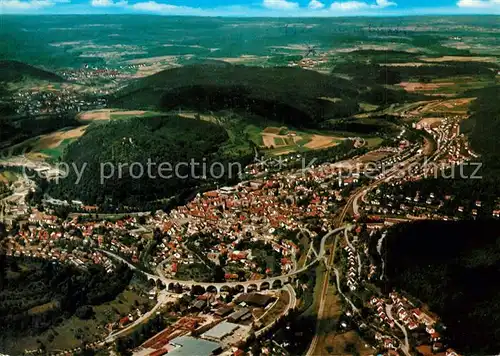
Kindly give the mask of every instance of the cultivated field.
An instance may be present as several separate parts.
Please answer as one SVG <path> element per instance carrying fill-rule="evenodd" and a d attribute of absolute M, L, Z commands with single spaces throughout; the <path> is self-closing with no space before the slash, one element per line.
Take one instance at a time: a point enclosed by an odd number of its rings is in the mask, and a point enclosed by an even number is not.
<path fill-rule="evenodd" d="M 87 125 L 72 129 L 63 131 L 59 131 L 46 135 L 40 136 L 33 149 L 36 151 L 47 149 L 55 148 L 61 145 L 64 140 L 72 140 L 81 137 L 85 132 L 88 126 Z"/>
<path fill-rule="evenodd" d="M 305 145 L 305 147 L 312 149 L 320 149 L 332 147 L 338 145 L 341 140 L 344 140 L 341 138 L 329 136 L 317 135 L 312 135 L 311 140 L 310 142 Z"/>
<path fill-rule="evenodd" d="M 200 114 L 193 112 L 183 112 L 179 114 L 177 114 L 181 117 L 191 119 L 195 119 L 199 114 L 199 118 L 205 121 L 214 122 L 218 121 L 217 120 L 215 116 L 211 115 L 204 114 Z"/>
<path fill-rule="evenodd" d="M 418 124 L 422 126 L 428 126 L 432 128 L 432 127 L 439 126 L 439 125 L 443 119 L 441 118 L 427 117 L 429 118 L 425 118 L 419 121 Z"/>
<path fill-rule="evenodd" d="M 311 150 L 329 148 L 337 145 L 345 138 L 326 135 L 315 134 L 304 132 L 290 131 L 285 127 L 266 127 L 260 134 L 262 138 L 262 147 L 274 150 L 273 154 L 286 154 L 300 149 Z"/>
<path fill-rule="evenodd" d="M 394 154 L 392 152 L 381 150 L 377 150 L 379 151 L 373 151 L 366 154 L 362 156 L 357 159 L 358 162 L 363 163 L 376 162 L 392 155 Z"/>
<path fill-rule="evenodd" d="M 239 57 L 228 57 L 216 58 L 212 58 L 210 59 L 216 60 L 223 61 L 227 63 L 234 64 L 249 64 L 259 62 L 264 62 L 266 59 L 266 57 L 259 56 L 253 55 L 242 55 Z"/>
<path fill-rule="evenodd" d="M 484 57 L 478 56 L 474 57 L 464 56 L 444 56 L 440 57 L 434 58 L 424 57 L 419 59 L 426 62 L 433 62 L 438 63 L 455 61 L 453 62 L 481 62 L 496 63 L 499 61 L 498 58 L 494 57 Z"/>
<path fill-rule="evenodd" d="M 0 182 L 4 183 L 5 184 L 9 184 L 14 182 L 17 181 L 17 177 L 16 174 L 10 171 L 1 171 L 0 174 Z"/>
<path fill-rule="evenodd" d="M 450 113 L 458 115 L 467 115 L 468 109 L 471 102 L 477 98 L 461 98 L 459 99 L 437 100 L 426 103 L 408 112 L 409 115 L 417 116 L 422 115 L 430 115 L 438 113 Z"/>
<path fill-rule="evenodd" d="M 142 117 L 152 115 L 157 115 L 158 113 L 148 111 L 138 110 L 130 110 L 108 109 L 103 109 L 99 110 L 95 110 L 86 112 L 80 114 L 78 118 L 84 121 L 107 121 L 113 119 L 127 118 L 134 117 Z"/>
<path fill-rule="evenodd" d="M 432 83 L 410 82 L 401 82 L 399 85 L 408 92 L 425 91 L 434 91 L 444 87 L 451 86 L 455 84 L 456 83 L 450 82 Z"/>

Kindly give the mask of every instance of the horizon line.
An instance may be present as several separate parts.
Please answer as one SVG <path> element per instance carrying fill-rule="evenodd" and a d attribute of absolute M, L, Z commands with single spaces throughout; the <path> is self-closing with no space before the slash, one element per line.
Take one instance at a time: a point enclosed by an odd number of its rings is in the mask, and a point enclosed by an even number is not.
<path fill-rule="evenodd" d="M 274 16 L 236 15 L 205 15 L 183 14 L 140 13 L 136 13 L 132 12 L 128 13 L 114 13 L 110 12 L 96 13 L 86 13 L 82 12 L 68 13 L 13 13 L 0 13 L 0 16 L 28 16 L 32 17 L 51 16 L 145 16 L 168 17 L 178 17 L 209 18 L 236 18 L 249 19 L 253 18 L 257 19 L 268 18 L 295 19 L 299 18 L 306 19 L 346 18 L 381 18 L 388 17 L 392 18 L 403 17 L 437 17 L 441 16 L 454 17 L 469 17 L 474 16 L 489 17 L 500 17 L 500 14 L 472 13 L 463 14 L 459 13 L 442 13 L 400 14 L 396 14 L 386 13 L 377 15 L 377 14 L 338 15 L 318 16 L 304 16 L 278 15 Z"/>

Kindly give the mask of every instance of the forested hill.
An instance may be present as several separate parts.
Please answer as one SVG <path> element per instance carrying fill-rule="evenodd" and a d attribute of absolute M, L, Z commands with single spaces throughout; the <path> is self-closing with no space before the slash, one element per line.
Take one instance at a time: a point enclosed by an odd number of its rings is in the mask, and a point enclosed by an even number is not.
<path fill-rule="evenodd" d="M 398 101 L 404 101 L 405 96 L 412 96 L 398 91 L 385 89 L 381 92 L 380 87 L 357 84 L 337 76 L 321 74 L 313 71 L 286 67 L 265 68 L 241 66 L 192 65 L 179 68 L 167 70 L 137 81 L 116 94 L 110 101 L 112 106 L 130 108 L 146 108 L 165 111 L 176 109 L 193 109 L 201 111 L 211 110 L 215 111 L 229 108 L 244 111 L 297 127 L 320 127 L 323 122 L 332 119 L 349 117 L 361 111 L 359 105 L 361 101 L 377 104 L 386 104 L 389 98 L 396 96 Z M 396 92 L 401 95 L 395 95 L 391 92 Z M 372 96 L 372 90 L 376 91 Z"/>
<path fill-rule="evenodd" d="M 0 271 L 3 276 L 0 288 L 0 350 L 7 353 L 10 351 L 7 345 L 12 345 L 14 341 L 22 343 L 23 337 L 38 335 L 55 326 L 63 320 L 75 314 L 82 319 L 92 316 L 92 306 L 114 300 L 118 294 L 124 290 L 131 280 L 133 273 L 126 265 L 119 265 L 112 273 L 108 273 L 101 265 L 92 265 L 86 270 L 77 269 L 76 267 L 57 263 L 47 260 L 7 257 L 4 261 L 4 268 Z"/>
<path fill-rule="evenodd" d="M 427 221 L 396 225 L 390 229 L 385 242 L 386 273 L 389 280 L 389 288 L 393 285 L 426 303 L 440 316 L 447 327 L 446 333 L 450 338 L 450 344 L 460 352 L 469 355 L 491 355 L 500 353 L 500 293 L 498 289 L 498 282 L 500 275 L 500 221 L 463 221 L 459 222 Z"/>
<path fill-rule="evenodd" d="M 462 123 L 462 130 L 470 135 L 469 136 L 472 148 L 482 155 L 482 160 L 484 164 L 483 171 L 491 173 L 495 175 L 500 171 L 500 86 L 481 89 L 472 93 L 477 98 L 472 104 L 470 108 L 472 114 L 470 118 Z"/>
<path fill-rule="evenodd" d="M 65 80 L 57 74 L 20 62 L 11 60 L 0 60 L 0 82 L 17 82 L 25 80 L 35 80 L 55 82 L 62 82 Z"/>
<path fill-rule="evenodd" d="M 69 164 L 74 164 L 78 167 L 86 166 L 81 180 L 77 183 L 76 172 L 71 171 L 68 177 L 49 186 L 49 194 L 54 197 L 66 199 L 78 199 L 91 204 L 98 204 L 104 209 L 132 206 L 138 209 L 147 209 L 146 203 L 173 196 L 211 182 L 210 177 L 203 179 L 202 163 L 207 162 L 207 176 L 211 162 L 219 162 L 223 164 L 240 160 L 245 164 L 244 160 L 253 158 L 253 150 L 249 147 L 244 148 L 244 142 L 233 143 L 224 127 L 206 121 L 184 118 L 173 115 L 155 117 L 122 119 L 102 124 L 95 124 L 88 128 L 85 134 L 77 141 L 69 145 L 62 159 Z M 220 182 L 225 182 L 229 175 L 229 171 L 220 172 L 220 166 L 214 168 L 213 177 L 220 178 Z M 159 175 L 159 168 L 161 163 L 171 167 L 169 172 Z M 148 160 L 152 161 L 151 173 L 147 172 Z M 194 174 L 191 165 L 192 160 L 197 163 Z M 182 166 L 175 172 L 176 165 L 182 162 Z M 108 178 L 101 181 L 101 173 Z M 135 163 L 135 169 L 131 171 L 132 163 Z M 119 164 L 123 167 L 120 175 Z M 236 173 L 230 177 L 237 179 Z"/>

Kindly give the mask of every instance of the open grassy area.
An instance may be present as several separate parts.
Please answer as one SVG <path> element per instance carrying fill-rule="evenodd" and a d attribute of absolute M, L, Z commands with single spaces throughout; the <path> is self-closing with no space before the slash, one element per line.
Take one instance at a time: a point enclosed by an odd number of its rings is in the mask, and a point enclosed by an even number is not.
<path fill-rule="evenodd" d="M 71 143 L 75 141 L 83 135 L 88 126 L 81 126 L 76 128 L 65 128 L 51 133 L 28 139 L 11 147 L 14 154 L 26 153 L 32 159 L 37 159 L 53 161 L 61 157 L 64 152 L 64 149 Z"/>
<path fill-rule="evenodd" d="M 177 273 L 176 278 L 180 280 L 189 280 L 202 281 L 209 280 L 212 276 L 212 271 L 205 264 L 200 262 L 198 262 L 191 264 L 179 264 Z"/>
<path fill-rule="evenodd" d="M 163 114 L 155 111 L 135 110 L 126 110 L 116 109 L 110 108 L 112 109 L 103 109 L 95 110 L 84 112 L 78 115 L 79 119 L 86 122 L 95 121 L 108 121 L 114 119 L 125 119 L 137 117 L 150 117 L 159 116 Z"/>
<path fill-rule="evenodd" d="M 383 139 L 379 137 L 373 137 L 371 138 L 367 138 L 365 139 L 366 143 L 369 148 L 373 148 L 379 146 L 383 141 Z"/>
<path fill-rule="evenodd" d="M 0 182 L 7 183 L 5 184 L 10 184 L 16 181 L 17 181 L 18 178 L 16 174 L 11 171 L 6 170 L 2 170 L 1 172 L 0 170 Z"/>
<path fill-rule="evenodd" d="M 321 264 L 316 267 L 316 277 L 313 294 L 311 294 L 312 298 L 312 301 L 308 308 L 304 311 L 303 316 L 307 317 L 312 316 L 316 317 L 318 313 L 321 296 L 324 281 L 326 270 L 323 264 Z M 299 306 L 306 304 L 307 306 L 307 301 L 303 297 L 300 301 Z"/>
<path fill-rule="evenodd" d="M 40 348 L 40 342 L 45 346 L 48 351 L 64 350 L 82 346 L 83 342 L 92 342 L 101 340 L 110 333 L 105 328 L 106 324 L 115 322 L 132 312 L 135 314 L 137 308 L 143 308 L 143 306 L 150 302 L 147 296 L 136 290 L 127 289 L 122 292 L 114 301 L 93 307 L 94 317 L 88 320 L 83 320 L 75 316 L 63 321 L 58 325 L 46 331 L 40 335 L 26 337 L 9 347 L 15 350 L 17 355 L 27 350 Z M 40 312 L 44 309 L 52 307 L 50 302 L 30 310 L 31 313 Z"/>
<path fill-rule="evenodd" d="M 289 293 L 286 291 L 281 291 L 278 299 L 276 303 L 272 307 L 272 308 L 268 310 L 260 321 L 264 325 L 268 325 L 275 321 L 275 320 L 281 316 L 281 315 L 286 309 L 289 303 L 290 297 Z"/>
<path fill-rule="evenodd" d="M 51 148 L 47 148 L 39 150 L 38 152 L 43 154 L 47 156 L 52 160 L 56 160 L 60 158 L 63 154 L 64 153 L 64 149 L 71 143 L 77 140 L 76 138 L 67 138 L 69 139 L 65 139 L 59 143 L 60 144 L 55 147 Z"/>

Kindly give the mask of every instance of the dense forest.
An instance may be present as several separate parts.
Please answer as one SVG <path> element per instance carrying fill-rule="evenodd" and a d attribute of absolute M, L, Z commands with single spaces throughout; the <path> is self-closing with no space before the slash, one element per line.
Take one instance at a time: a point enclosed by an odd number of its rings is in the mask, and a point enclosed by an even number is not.
<path fill-rule="evenodd" d="M 108 274 L 101 265 L 90 265 L 87 270 L 84 270 L 50 261 L 42 260 L 4 257 L 0 290 L 0 349 L 4 350 L 3 344 L 10 338 L 17 338 L 27 335 L 36 335 L 55 325 L 74 314 L 82 318 L 86 318 L 92 315 L 92 306 L 101 304 L 115 299 L 129 283 L 133 273 L 126 265 L 118 265 L 115 271 Z"/>
<path fill-rule="evenodd" d="M 393 286 L 406 291 L 429 305 L 432 311 L 441 316 L 447 328 L 446 334 L 450 337 L 450 343 L 461 353 L 477 355 L 488 355 L 497 354 L 500 350 L 500 294 L 497 285 L 500 274 L 500 221 L 464 221 L 460 222 L 426 221 L 396 225 L 390 229 L 385 242 L 386 271 L 389 283 L 383 287 L 391 288 Z"/>
<path fill-rule="evenodd" d="M 382 105 L 409 100 L 425 99 L 425 97 L 385 88 L 381 86 L 358 83 L 336 76 L 326 75 L 298 68 L 280 67 L 266 68 L 239 66 L 193 65 L 185 67 L 167 70 L 137 81 L 110 98 L 110 105 L 135 109 L 144 108 L 166 111 L 177 109 L 189 109 L 201 111 L 231 109 L 239 110 L 254 115 L 258 115 L 277 122 L 301 128 L 321 128 L 323 123 L 335 119 L 349 117 L 362 111 L 359 105 L 361 101 Z"/>
<path fill-rule="evenodd" d="M 7 118 L 0 115 L 0 149 L 6 148 L 42 134 L 50 133 L 64 128 L 81 126 L 83 122 L 77 121 L 75 113 L 62 113 L 60 114 L 47 114 L 30 117 L 27 117 Z M 18 154 L 21 152 L 12 152 Z"/>
<path fill-rule="evenodd" d="M 146 202 L 167 198 L 202 185 L 217 181 L 222 182 L 238 179 L 238 166 L 233 164 L 231 170 L 228 165 L 238 159 L 243 165 L 254 156 L 251 149 L 241 150 L 248 155 L 239 155 L 239 147 L 233 147 L 227 132 L 222 126 L 202 120 L 182 118 L 173 115 L 150 118 L 135 118 L 92 125 L 78 141 L 69 145 L 62 159 L 69 164 L 75 164 L 79 170 L 86 164 L 82 178 L 78 182 L 76 170 L 72 169 L 67 177 L 49 185 L 49 194 L 55 197 L 67 199 L 79 199 L 91 204 L 114 206 L 118 209 L 118 204 L 140 206 Z M 215 161 L 222 164 L 212 165 Z"/>
<path fill-rule="evenodd" d="M 0 82 L 18 82 L 24 80 L 36 80 L 56 82 L 64 82 L 64 79 L 56 74 L 18 61 L 8 60 L 0 60 Z"/>
<path fill-rule="evenodd" d="M 405 55 L 400 52 L 366 51 L 359 51 L 349 54 L 352 60 L 336 64 L 333 69 L 333 73 L 346 73 L 353 77 L 354 83 L 366 83 L 370 82 L 380 84 L 396 84 L 402 82 L 411 80 L 428 81 L 433 79 L 454 77 L 455 76 L 484 76 L 494 79 L 497 71 L 500 67 L 495 63 L 450 61 L 443 64 L 427 64 L 422 66 L 402 65 L 395 67 L 384 66 L 383 63 L 397 62 L 404 61 L 405 56 L 412 56 L 404 51 Z M 358 61 L 365 61 L 362 66 Z M 370 52 L 376 56 L 371 56 Z"/>
<path fill-rule="evenodd" d="M 471 105 L 470 110 L 472 114 L 470 118 L 464 121 L 461 128 L 464 132 L 468 133 L 472 148 L 477 151 L 482 155 L 482 160 L 485 170 L 496 174 L 500 169 L 500 110 L 500 86 L 496 86 L 489 88 L 482 89 L 473 93 L 477 98 Z"/>

